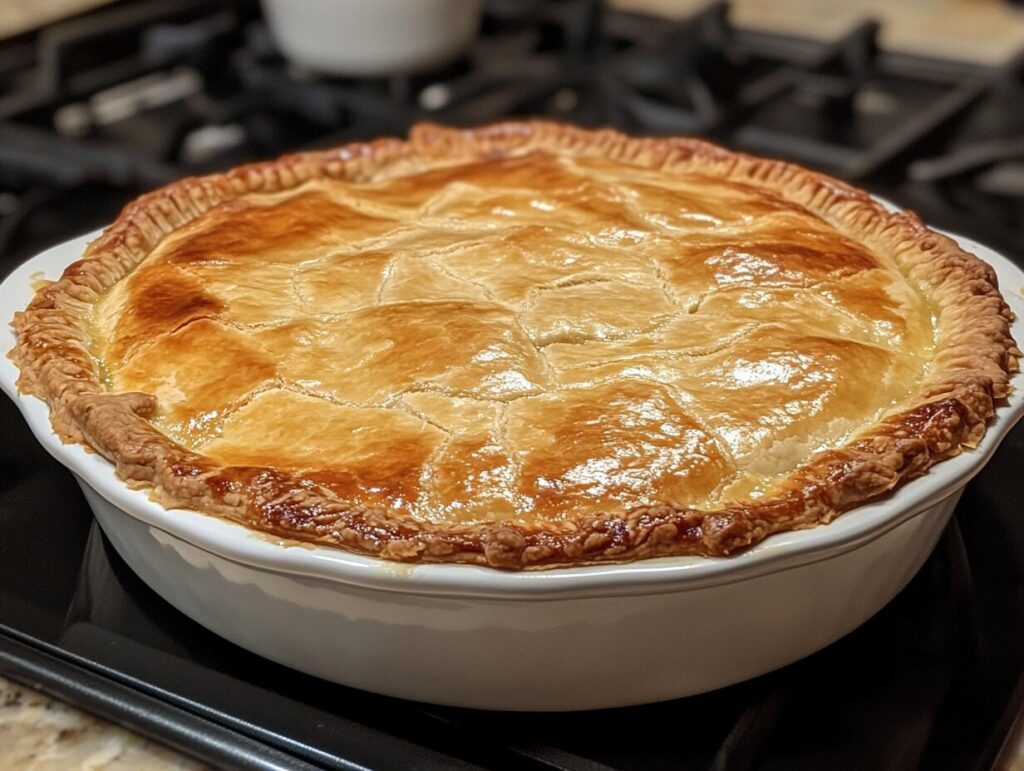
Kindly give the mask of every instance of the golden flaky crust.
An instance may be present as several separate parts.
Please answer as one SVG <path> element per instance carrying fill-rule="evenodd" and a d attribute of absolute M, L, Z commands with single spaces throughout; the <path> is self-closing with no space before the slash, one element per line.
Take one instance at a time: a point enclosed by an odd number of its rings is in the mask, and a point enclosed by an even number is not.
<path fill-rule="evenodd" d="M 785 163 L 753 158 L 690 139 L 635 139 L 610 130 L 592 131 L 547 122 L 510 122 L 466 131 L 418 125 L 408 141 L 386 139 L 241 167 L 224 174 L 184 180 L 138 199 L 55 283 L 40 290 L 31 305 L 14 320 L 19 342 L 11 355 L 21 370 L 20 388 L 49 402 L 54 430 L 66 441 L 84 442 L 114 463 L 121 478 L 148 486 L 160 503 L 222 516 L 271 534 L 337 546 L 395 561 L 472 563 L 513 570 L 678 555 L 728 555 L 758 542 L 773 533 L 825 523 L 843 511 L 882 494 L 982 438 L 995 401 L 1006 397 L 1020 354 L 1009 333 L 1011 313 L 998 292 L 994 271 L 950 240 L 927 229 L 912 213 L 890 213 L 865 194 L 827 177 Z M 89 309 L 171 234 L 215 207 L 249 194 L 286 192 L 314 179 L 361 181 L 413 173 L 441 164 L 497 159 L 530 150 L 541 150 L 577 158 L 599 158 L 666 172 L 691 172 L 750 185 L 797 204 L 824 219 L 845 236 L 891 258 L 908 279 L 925 288 L 937 316 L 935 353 L 918 389 L 902 409 L 863 429 L 842 447 L 816 454 L 762 498 L 742 500 L 708 511 L 668 504 L 638 507 L 621 514 L 593 515 L 538 526 L 504 523 L 457 525 L 420 521 L 400 512 L 355 506 L 307 474 L 267 467 L 220 464 L 171 440 L 148 421 L 157 406 L 153 395 L 105 393 L 104 374 L 90 349 Z"/>

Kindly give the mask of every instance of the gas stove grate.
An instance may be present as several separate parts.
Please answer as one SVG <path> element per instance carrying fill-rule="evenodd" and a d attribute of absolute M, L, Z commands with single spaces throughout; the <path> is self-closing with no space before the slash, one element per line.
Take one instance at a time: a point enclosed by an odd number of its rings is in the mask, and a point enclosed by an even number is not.
<path fill-rule="evenodd" d="M 1021 166 L 1000 161 L 1017 156 L 1024 126 L 1014 119 L 1021 89 L 1019 62 L 999 70 L 903 56 L 877 49 L 878 25 L 867 21 L 831 44 L 752 32 L 731 25 L 727 3 L 715 3 L 691 17 L 672 22 L 610 9 L 598 0 L 539 2 L 489 0 L 481 36 L 463 59 L 440 70 L 413 76 L 362 80 L 321 76 L 289 64 L 275 49 L 253 0 L 171 3 L 151 1 L 120 3 L 0 45 L 0 252 L 20 257 L 73 233 L 49 227 L 74 190 L 100 191 L 90 226 L 110 218 L 114 204 L 170 180 L 292 150 L 403 133 L 420 119 L 466 126 L 518 116 L 545 116 L 585 125 L 610 125 L 639 134 L 700 134 L 729 145 L 818 167 L 915 206 L 938 225 L 960 229 L 960 223 L 998 248 L 1024 251 Z M 86 215 L 90 198 L 78 194 L 75 213 Z"/>

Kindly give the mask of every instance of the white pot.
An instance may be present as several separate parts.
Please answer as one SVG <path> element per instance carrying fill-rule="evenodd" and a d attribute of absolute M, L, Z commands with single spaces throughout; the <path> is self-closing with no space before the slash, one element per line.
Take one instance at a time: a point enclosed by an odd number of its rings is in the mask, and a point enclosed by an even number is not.
<path fill-rule="evenodd" d="M 15 391 L 16 369 L 6 357 L 0 359 L 0 385 L 16 402 L 36 437 L 52 455 L 74 472 L 105 533 L 128 564 L 169 603 L 223 637 L 272 660 L 339 683 L 394 696 L 459 706 L 519 710 L 562 710 L 613 707 L 674 698 L 722 687 L 788 664 L 835 641 L 876 613 L 910 580 L 933 549 L 966 483 L 979 471 L 1024 411 L 1024 375 L 1016 374 L 1009 404 L 1001 405 L 979 447 L 945 461 L 883 499 L 848 512 L 827 526 L 773 536 L 746 552 L 731 558 L 666 558 L 632 563 L 517 573 L 463 565 L 401 565 L 326 547 L 282 546 L 266 536 L 212 516 L 161 507 L 119 480 L 109 462 L 77 445 L 64 445 L 51 431 L 46 404 Z M 81 254 L 88 236 L 56 247 L 21 266 L 0 287 L 0 318 L 8 319 L 28 302 L 38 275 L 54 278 Z M 1016 316 L 1014 336 L 1024 340 L 1024 271 L 981 245 L 958 239 L 994 267 Z M 0 329 L 0 351 L 13 347 L 13 332 Z"/>
<path fill-rule="evenodd" d="M 458 57 L 474 40 L 479 30 L 482 0 L 262 0 L 263 9 L 271 33 L 279 49 L 290 61 L 328 74 L 355 76 L 380 76 L 407 73 L 442 65 Z"/>

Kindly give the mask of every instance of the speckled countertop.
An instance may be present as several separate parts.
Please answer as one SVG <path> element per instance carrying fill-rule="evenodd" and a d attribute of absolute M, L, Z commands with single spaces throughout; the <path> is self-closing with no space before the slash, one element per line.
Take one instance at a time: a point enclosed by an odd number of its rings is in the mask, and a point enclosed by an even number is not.
<path fill-rule="evenodd" d="M 80 769 L 84 771 L 133 771 L 145 769 L 176 771 L 198 771 L 206 767 L 111 723 L 93 717 L 36 692 L 0 677 L 0 770 L 39 771 Z"/>
<path fill-rule="evenodd" d="M 73 771 L 136 771 L 202 771 L 206 766 L 113 724 L 86 714 L 67 705 L 0 677 L 0 771 Z M 1024 771 L 1024 730 L 1016 739 L 1016 750 L 1004 771 Z"/>

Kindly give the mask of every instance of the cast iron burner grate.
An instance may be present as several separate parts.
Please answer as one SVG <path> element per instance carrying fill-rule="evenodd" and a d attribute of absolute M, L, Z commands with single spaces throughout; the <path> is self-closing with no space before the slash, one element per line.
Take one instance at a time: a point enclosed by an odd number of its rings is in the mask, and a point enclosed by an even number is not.
<path fill-rule="evenodd" d="M 996 137 L 987 115 L 1012 112 L 1019 103 L 1004 97 L 1012 80 L 1005 72 L 878 52 L 876 24 L 866 22 L 832 44 L 749 32 L 730 24 L 727 4 L 715 3 L 689 18 L 668 21 L 606 8 L 600 0 L 488 1 L 481 35 L 462 60 L 435 72 L 387 79 L 328 78 L 289 64 L 276 52 L 253 0 L 188 0 L 176 3 L 126 1 L 0 45 L 0 254 L 22 257 L 73 232 L 49 226 L 67 210 L 68 191 L 79 191 L 73 225 L 88 219 L 98 227 L 135 194 L 187 174 L 200 173 L 304 147 L 322 147 L 405 131 L 418 119 L 465 125 L 538 114 L 585 125 L 609 125 L 648 134 L 694 133 L 755 152 L 789 158 L 848 178 L 937 212 L 939 224 L 958 212 L 996 236 L 994 246 L 1024 248 L 1018 196 L 1006 196 L 1005 189 L 1019 187 L 1018 168 L 1001 166 L 973 175 L 955 172 L 956 185 L 934 185 L 935 166 L 911 167 L 910 179 L 929 177 L 915 194 L 903 190 L 908 163 L 968 151 L 942 142 L 960 117 L 964 142 L 985 140 L 984 150 L 1019 147 L 1021 126 L 1006 121 Z"/>
<path fill-rule="evenodd" d="M 750 112 L 743 123 L 728 135 L 735 143 L 761 153 L 789 157 L 853 180 L 863 179 L 903 155 L 974 103 L 983 91 L 984 81 L 969 74 L 944 72 L 916 62 L 880 54 L 876 42 L 878 25 L 868 21 L 822 51 L 806 66 L 800 68 L 781 91 Z"/>
<path fill-rule="evenodd" d="M 1016 243 L 1019 252 L 1024 251 L 1024 112 L 1024 52 L 1001 69 L 992 80 L 992 85 L 979 105 L 948 129 L 952 137 L 939 154 L 916 159 L 908 165 L 905 199 L 932 211 L 952 228 L 957 221 L 979 223 L 977 237 Z"/>

